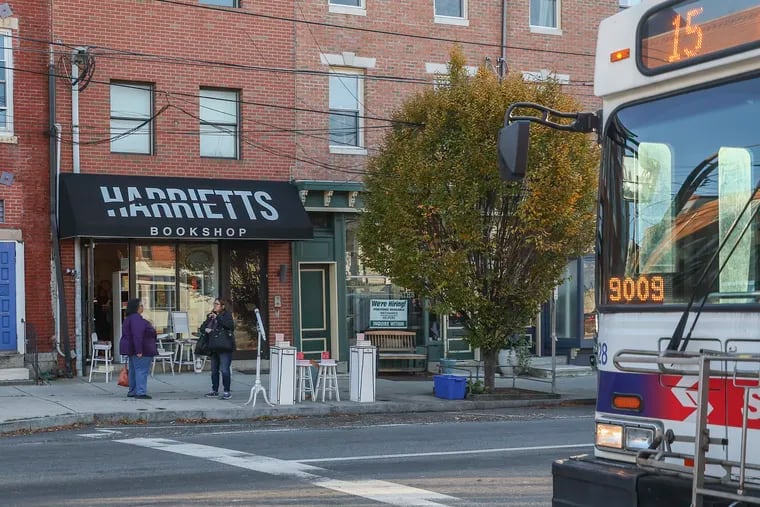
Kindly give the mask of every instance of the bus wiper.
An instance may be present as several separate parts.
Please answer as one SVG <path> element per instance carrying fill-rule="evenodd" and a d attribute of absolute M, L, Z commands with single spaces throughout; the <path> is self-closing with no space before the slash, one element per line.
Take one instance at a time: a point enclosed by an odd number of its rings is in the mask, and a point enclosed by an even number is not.
<path fill-rule="evenodd" d="M 675 329 L 666 349 L 668 351 L 685 350 L 690 340 L 692 332 L 709 296 L 708 288 L 714 283 L 738 246 L 741 240 L 760 210 L 760 206 L 756 207 L 746 224 L 739 235 L 724 262 L 706 285 L 702 285 L 710 267 L 716 259 L 739 223 L 742 216 L 755 198 L 755 194 L 760 190 L 760 178 L 752 191 L 749 198 L 733 222 L 703 270 L 697 283 L 694 291 Z M 684 340 L 684 331 L 689 316 L 698 294 L 705 293 L 688 333 Z"/>

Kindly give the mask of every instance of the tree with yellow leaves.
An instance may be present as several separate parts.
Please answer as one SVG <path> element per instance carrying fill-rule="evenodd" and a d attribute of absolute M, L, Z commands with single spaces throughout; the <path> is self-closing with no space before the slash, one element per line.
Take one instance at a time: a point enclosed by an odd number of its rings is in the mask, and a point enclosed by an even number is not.
<path fill-rule="evenodd" d="M 470 345 L 480 348 L 485 364 L 485 390 L 494 388 L 498 351 L 507 346 L 509 337 L 522 332 L 560 281 L 568 259 L 591 249 L 594 235 L 594 208 L 599 150 L 589 136 L 533 127 L 527 177 L 519 183 L 500 180 L 497 163 L 497 137 L 508 105 L 515 102 L 536 102 L 557 110 L 574 111 L 580 104 L 562 92 L 557 82 L 525 83 L 519 74 L 500 81 L 488 70 L 481 68 L 475 76 L 468 76 L 461 50 L 455 49 L 450 60 L 448 85 L 417 94 L 406 101 L 393 118 L 398 121 L 386 137 L 379 153 L 370 160 L 366 180 L 365 209 L 358 234 L 364 262 L 396 283 L 432 301 L 438 314 L 462 313 Z"/>

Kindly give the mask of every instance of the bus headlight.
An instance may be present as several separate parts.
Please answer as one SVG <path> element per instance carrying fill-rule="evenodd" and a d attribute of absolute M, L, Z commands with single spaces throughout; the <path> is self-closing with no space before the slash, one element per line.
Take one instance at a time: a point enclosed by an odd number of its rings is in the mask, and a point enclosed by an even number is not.
<path fill-rule="evenodd" d="M 619 425 L 604 423 L 597 423 L 596 428 L 596 445 L 602 447 L 607 447 L 619 449 L 623 449 L 623 426 Z"/>
<path fill-rule="evenodd" d="M 638 450 L 649 448 L 654 438 L 654 430 L 650 428 L 632 427 L 627 427 L 625 433 L 625 445 L 626 449 L 639 451 Z"/>

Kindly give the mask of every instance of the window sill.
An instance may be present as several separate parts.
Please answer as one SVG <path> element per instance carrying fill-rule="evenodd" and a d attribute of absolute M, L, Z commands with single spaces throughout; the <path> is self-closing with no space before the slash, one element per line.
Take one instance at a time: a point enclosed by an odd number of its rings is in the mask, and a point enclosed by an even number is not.
<path fill-rule="evenodd" d="M 135 155 L 136 156 L 152 156 L 153 154 L 154 153 L 146 152 L 128 152 L 114 151 L 109 152 L 114 155 L 131 156 Z"/>
<path fill-rule="evenodd" d="M 329 12 L 332 13 L 345 14 L 352 15 L 365 16 L 367 15 L 365 7 L 360 7 L 341 5 L 329 4 Z"/>
<path fill-rule="evenodd" d="M 205 155 L 200 155 L 200 158 L 203 159 L 215 160 L 219 160 L 236 161 L 241 159 L 237 157 L 216 156 L 206 155 Z"/>
<path fill-rule="evenodd" d="M 0 144 L 18 144 L 18 137 L 16 136 L 4 134 L 0 134 Z"/>
<path fill-rule="evenodd" d="M 330 153 L 333 154 L 359 155 L 367 155 L 367 149 L 362 147 L 344 146 L 335 146 L 331 145 L 329 148 Z"/>
<path fill-rule="evenodd" d="M 444 24 L 462 26 L 469 26 L 469 19 L 463 18 L 443 16 L 437 16 L 437 14 L 434 18 L 434 22 L 438 24 Z"/>
<path fill-rule="evenodd" d="M 561 29 L 552 27 L 535 26 L 531 25 L 530 28 L 530 32 L 538 34 L 549 35 L 561 36 L 563 34 Z"/>

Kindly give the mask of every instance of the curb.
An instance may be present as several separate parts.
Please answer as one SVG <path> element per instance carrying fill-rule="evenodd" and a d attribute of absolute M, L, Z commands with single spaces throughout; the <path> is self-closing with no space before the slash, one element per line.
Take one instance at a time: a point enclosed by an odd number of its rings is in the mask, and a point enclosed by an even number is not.
<path fill-rule="evenodd" d="M 72 425 L 156 423 L 163 423 L 186 420 L 191 421 L 197 420 L 222 422 L 249 421 L 264 417 L 274 418 L 283 417 L 303 417 L 333 415 L 388 414 L 462 411 L 505 408 L 536 407 L 554 407 L 566 405 L 594 405 L 597 398 L 545 398 L 547 399 L 475 400 L 421 401 L 417 402 L 380 401 L 369 404 L 333 402 L 314 404 L 303 403 L 291 406 L 254 408 L 238 406 L 234 408 L 203 410 L 162 410 L 139 412 L 86 413 L 23 419 L 0 423 L 0 435 L 19 432 L 34 432 L 66 427 Z"/>

